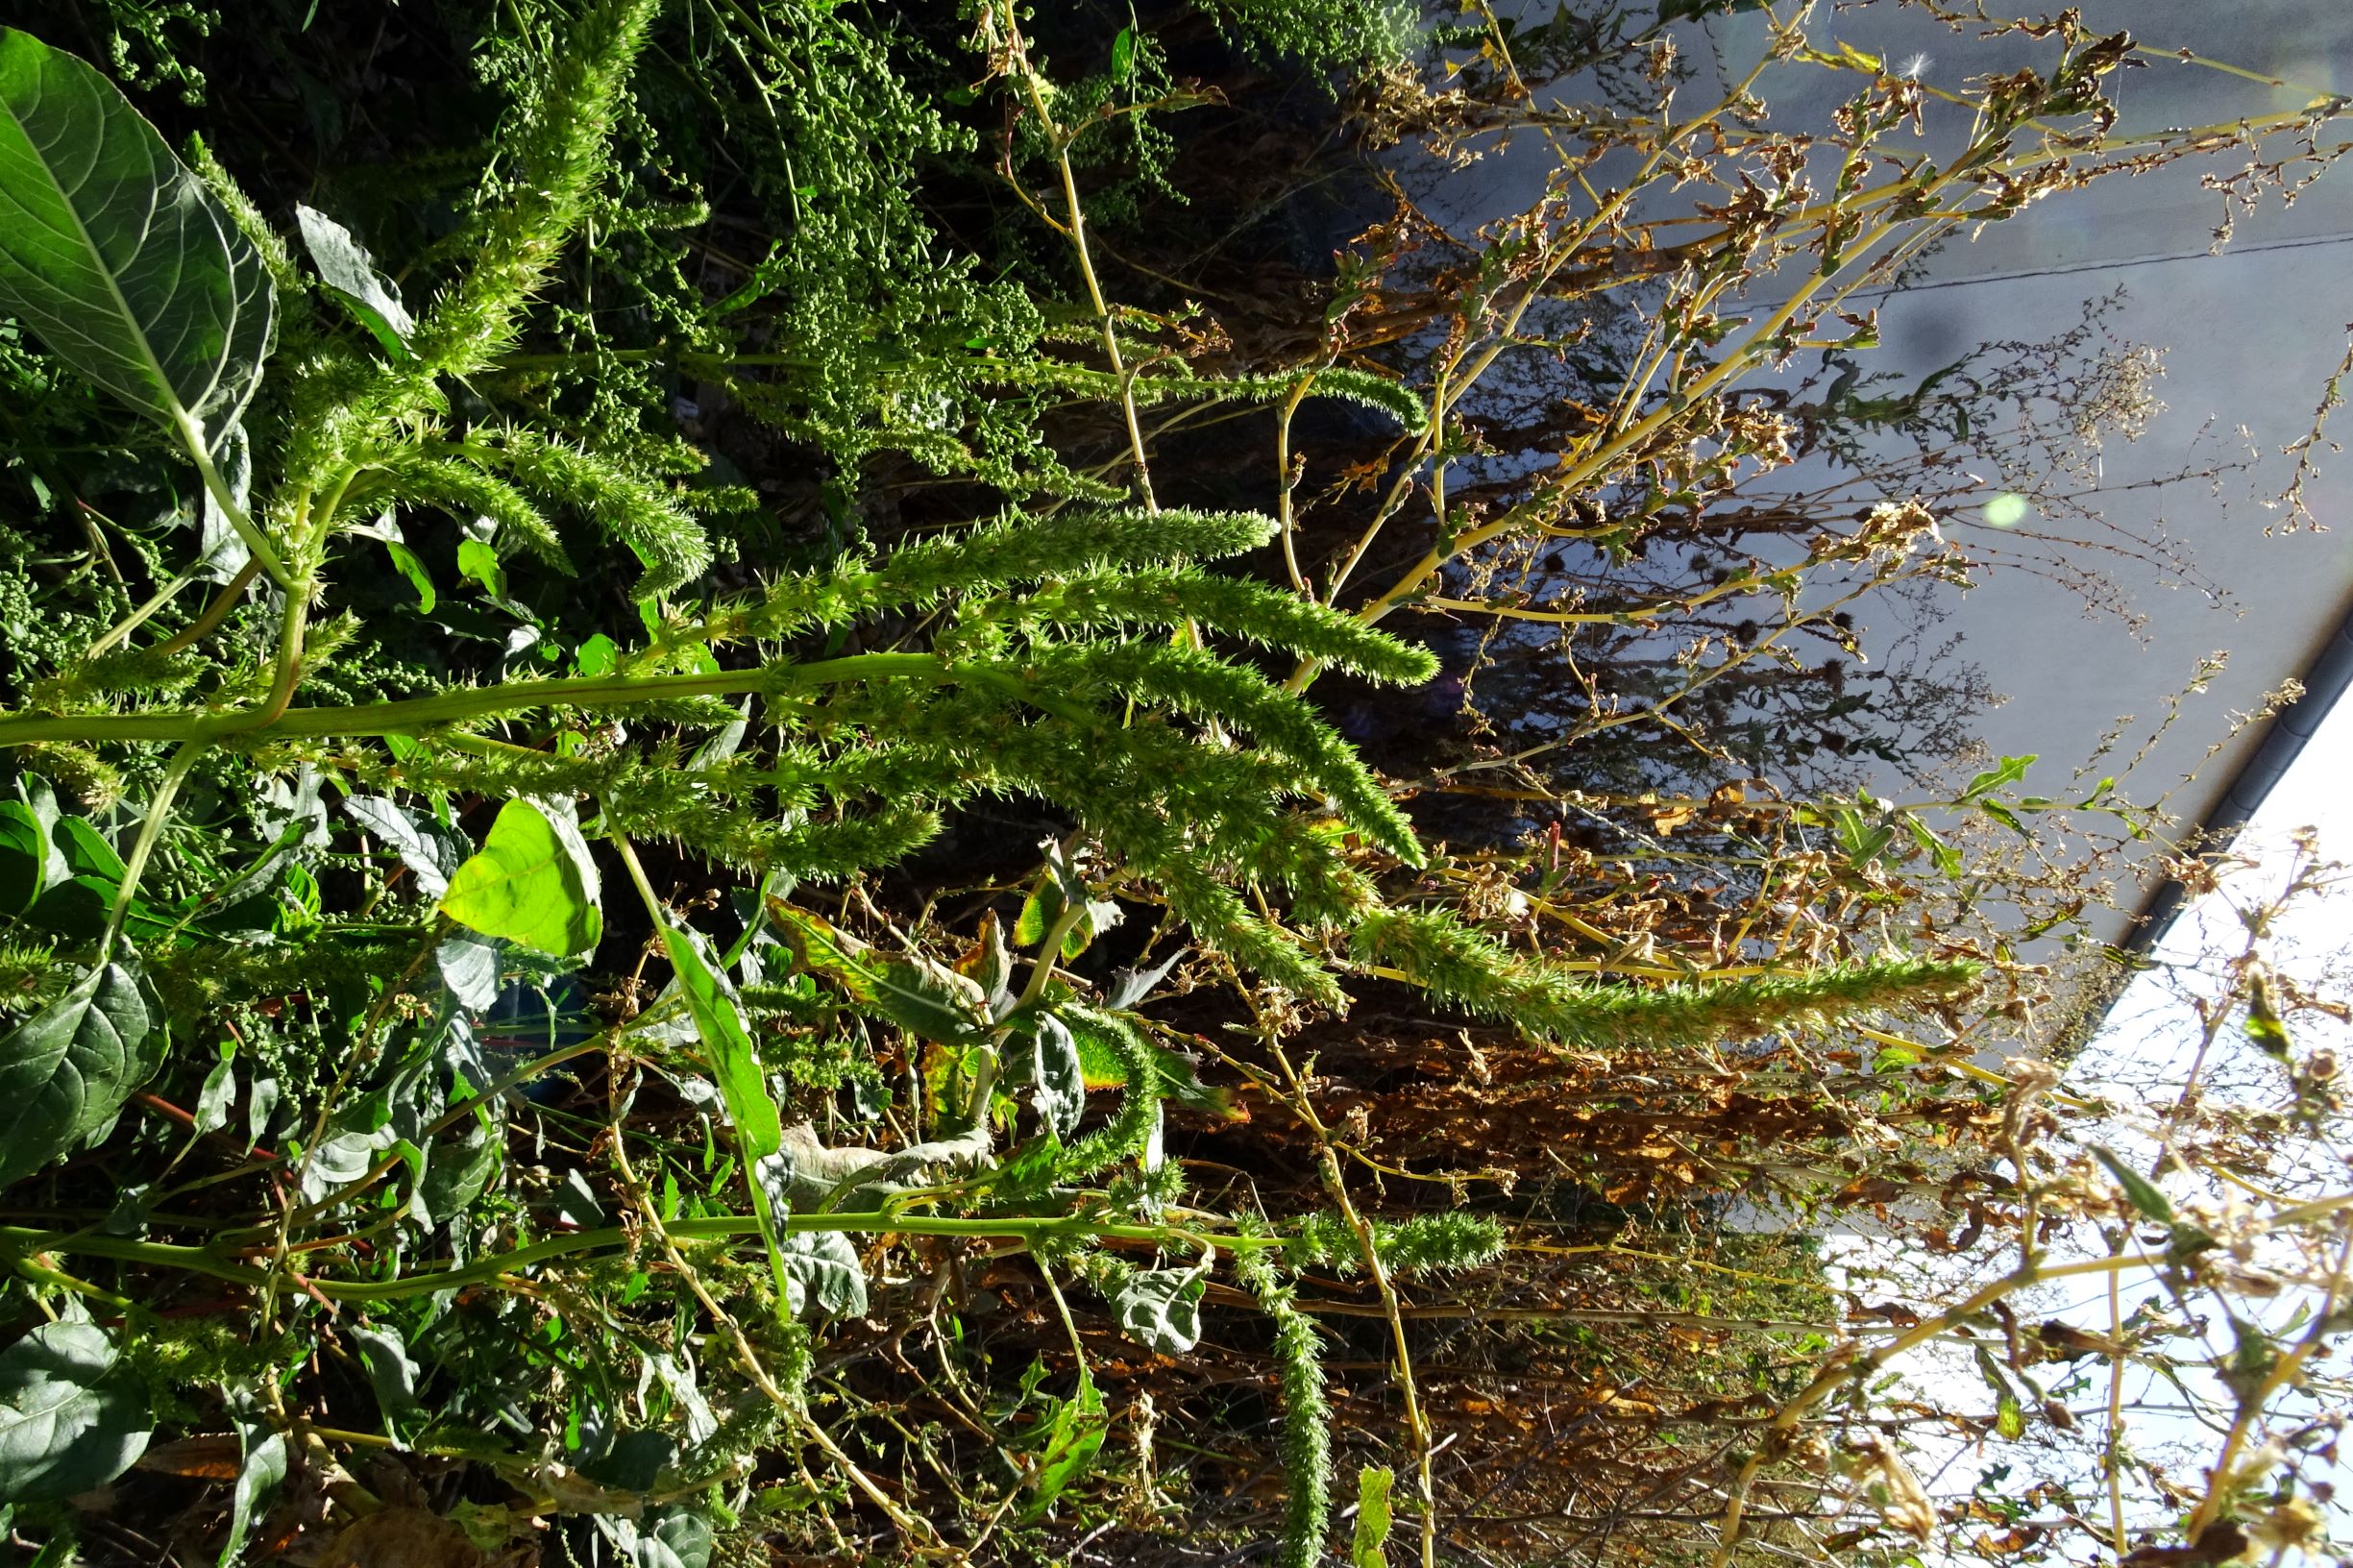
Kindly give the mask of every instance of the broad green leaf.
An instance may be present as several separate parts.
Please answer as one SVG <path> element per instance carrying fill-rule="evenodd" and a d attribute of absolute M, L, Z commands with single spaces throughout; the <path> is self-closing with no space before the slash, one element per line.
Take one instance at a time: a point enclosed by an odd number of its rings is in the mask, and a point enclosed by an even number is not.
<path fill-rule="evenodd" d="M 74 873 L 92 875 L 118 884 L 127 873 L 127 867 L 110 843 L 86 819 L 75 816 L 60 817 L 52 832 L 52 839 Z"/>
<path fill-rule="evenodd" d="M 300 1188 L 306 1202 L 316 1202 L 360 1178 L 371 1168 L 380 1150 L 390 1145 L 391 1139 L 367 1131 L 344 1130 L 330 1136 L 315 1147 L 303 1170 Z"/>
<path fill-rule="evenodd" d="M 389 1425 L 423 1409 L 416 1394 L 421 1370 L 407 1350 L 404 1335 L 387 1323 L 371 1326 L 349 1326 L 342 1332 L 356 1349 L 380 1409 Z"/>
<path fill-rule="evenodd" d="M 1186 1270 L 1158 1269 L 1135 1272 L 1114 1286 L 1107 1294 L 1109 1302 L 1122 1329 L 1145 1347 L 1164 1355 L 1180 1356 L 1189 1352 L 1200 1339 L 1199 1307 L 1206 1290 L 1207 1269 L 1204 1265 Z"/>
<path fill-rule="evenodd" d="M 437 594 L 429 575 L 421 558 L 402 541 L 386 541 L 386 550 L 395 567 L 408 581 L 418 596 L 420 614 L 430 615 L 437 603 Z"/>
<path fill-rule="evenodd" d="M 351 796 L 343 801 L 344 810 L 358 825 L 393 850 L 414 877 L 417 886 L 428 898 L 440 898 L 448 890 L 451 879 L 465 859 L 465 843 L 460 837 L 444 828 L 428 814 L 413 811 L 384 796 Z"/>
<path fill-rule="evenodd" d="M 1069 1484 L 1087 1472 L 1101 1447 L 1109 1425 L 1102 1398 L 1086 1367 L 1080 1368 L 1078 1388 L 1071 1399 L 1058 1403 L 1047 1424 L 1047 1436 L 1032 1484 L 1033 1493 L 1018 1518 L 1022 1524 L 1036 1522 Z"/>
<path fill-rule="evenodd" d="M 838 1231 L 793 1232 L 782 1238 L 778 1246 L 784 1262 L 788 1306 L 797 1316 L 813 1301 L 827 1312 L 845 1316 L 862 1315 L 869 1308 L 862 1264 L 849 1239 Z"/>
<path fill-rule="evenodd" d="M 438 907 L 453 919 L 475 930 L 560 957 L 581 954 L 594 948 L 601 936 L 599 876 L 577 829 L 560 808 L 519 797 L 503 805 L 479 851 L 456 870 Z"/>
<path fill-rule="evenodd" d="M 443 1139 L 434 1144 L 434 1155 L 416 1188 L 416 1199 L 437 1221 L 445 1223 L 480 1195 L 498 1170 L 503 1156 L 503 1140 L 485 1128 L 478 1116 L 460 1139 Z"/>
<path fill-rule="evenodd" d="M 658 1430 L 641 1429 L 621 1433 L 601 1457 L 581 1466 L 582 1474 L 607 1487 L 643 1494 L 653 1490 L 662 1470 L 675 1459 L 677 1449 L 676 1439 Z"/>
<path fill-rule="evenodd" d="M 152 1430 L 144 1392 L 105 1334 L 93 1325 L 61 1321 L 40 1326 L 0 1355 L 0 1504 L 63 1499 L 103 1485 L 127 1470 L 144 1451 Z"/>
<path fill-rule="evenodd" d="M 453 996 L 466 1011 L 478 1013 L 495 1004 L 501 992 L 501 949 L 495 942 L 486 942 L 466 933 L 455 933 L 440 943 L 435 952 L 436 967 Z"/>
<path fill-rule="evenodd" d="M 1147 1041 L 1146 1053 L 1154 1067 L 1160 1096 L 1196 1112 L 1226 1120 L 1238 1115 L 1226 1091 L 1202 1082 L 1192 1059 L 1177 1051 Z M 1106 1025 L 1089 1017 L 1092 1010 L 1067 1006 L 1060 1015 L 1074 1033 L 1085 1086 L 1090 1090 L 1121 1087 L 1126 1083 L 1126 1070 Z"/>
<path fill-rule="evenodd" d="M 790 1209 L 782 1194 L 789 1189 L 789 1161 L 784 1154 L 781 1116 L 769 1090 L 734 993 L 706 961 L 696 937 L 665 922 L 662 935 L 679 991 L 686 1001 L 736 1135 L 749 1181 L 752 1205 L 779 1293 L 797 1313 L 804 1297 L 809 1263 L 797 1275 L 786 1255 L 795 1238 L 780 1233 L 777 1222 Z M 858 1283 L 863 1311 L 863 1280 Z"/>
<path fill-rule="evenodd" d="M 1360 1473 L 1357 1512 L 1350 1555 L 1352 1568 L 1385 1568 L 1385 1542 L 1393 1523 L 1390 1497 L 1394 1474 L 1386 1467 L 1365 1467 Z"/>
<path fill-rule="evenodd" d="M 1974 801 L 1994 791 L 2022 781 L 2029 767 L 2038 759 L 2036 754 L 2000 757 L 1998 767 L 1977 772 L 1959 797 L 1963 801 Z"/>
<path fill-rule="evenodd" d="M 711 1525 L 699 1514 L 674 1507 L 640 1534 L 637 1550 L 639 1568 L 706 1568 L 713 1554 L 714 1534 Z"/>
<path fill-rule="evenodd" d="M 194 1113 L 193 1131 L 199 1134 L 210 1133 L 227 1125 L 235 1094 L 233 1068 L 234 1045 L 225 1043 L 221 1048 L 220 1059 L 208 1073 L 201 1089 Z"/>
<path fill-rule="evenodd" d="M 1031 1029 L 1027 1066 L 1032 1104 L 1048 1129 L 1066 1138 L 1076 1126 L 1085 1110 L 1086 1092 L 1083 1064 L 1071 1030 L 1062 1019 L 1050 1014 L 1038 1015 Z"/>
<path fill-rule="evenodd" d="M 341 298 L 356 319 L 396 357 L 404 362 L 410 358 L 405 343 L 415 325 L 391 281 L 379 270 L 373 258 L 345 228 L 313 208 L 298 203 L 294 211 L 301 235 L 322 281 Z"/>
<path fill-rule="evenodd" d="M 0 1039 L 0 1187 L 33 1173 L 110 1121 L 155 1064 L 143 1048 L 153 1024 L 134 971 L 123 963 L 110 963 L 89 972 L 71 989 Z"/>
<path fill-rule="evenodd" d="M 0 915 L 19 915 L 33 907 L 45 890 L 51 839 L 31 808 L 20 801 L 0 801 Z"/>
<path fill-rule="evenodd" d="M 855 1001 L 898 1023 L 921 1039 L 947 1043 L 973 1043 L 987 1038 L 990 1020 L 987 992 L 973 979 L 919 955 L 885 955 L 856 937 L 839 931 L 819 917 L 771 897 L 767 908 L 800 967 L 836 982 Z"/>
<path fill-rule="evenodd" d="M 482 539 L 468 538 L 460 541 L 457 549 L 456 561 L 461 576 L 475 580 L 491 596 L 503 598 L 506 591 L 505 575 L 497 549 Z"/>
<path fill-rule="evenodd" d="M 270 343 L 274 299 L 266 269 L 220 204 L 110 83 L 89 64 L 15 29 L 0 31 L 0 309 L 19 318 L 81 374 L 192 444 L 233 426 L 251 396 Z"/>
<path fill-rule="evenodd" d="M 1066 961 L 1081 956 L 1094 937 L 1120 923 L 1124 914 L 1115 901 L 1091 898 L 1086 880 L 1069 852 L 1056 840 L 1046 840 L 1042 845 L 1047 870 L 1026 898 L 1015 925 L 1014 943 L 1023 947 L 1042 943 L 1066 909 L 1077 908 L 1078 916 L 1061 940 L 1059 957 Z"/>
<path fill-rule="evenodd" d="M 263 1423 L 238 1418 L 236 1425 L 243 1454 L 242 1464 L 234 1486 L 229 1534 L 217 1560 L 218 1568 L 233 1568 L 254 1528 L 273 1506 L 289 1470 L 284 1433 L 271 1430 Z"/>
<path fill-rule="evenodd" d="M 738 1004 L 689 934 L 666 925 L 662 935 L 679 988 L 704 1046 L 704 1054 L 735 1129 L 748 1164 L 774 1154 L 782 1147 L 782 1125 L 779 1112 L 770 1093 Z"/>

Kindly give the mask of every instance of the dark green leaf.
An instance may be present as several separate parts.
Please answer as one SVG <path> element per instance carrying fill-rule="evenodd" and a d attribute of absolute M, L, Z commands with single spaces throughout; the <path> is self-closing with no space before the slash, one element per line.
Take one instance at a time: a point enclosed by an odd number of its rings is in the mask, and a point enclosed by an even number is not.
<path fill-rule="evenodd" d="M 217 1562 L 219 1568 L 234 1568 L 252 1531 L 273 1505 L 289 1469 L 284 1434 L 258 1423 L 240 1418 L 236 1424 L 243 1453 L 242 1464 L 234 1486 L 230 1530 Z"/>
<path fill-rule="evenodd" d="M 233 1068 L 233 1046 L 224 1046 L 221 1058 L 208 1075 L 200 1091 L 194 1113 L 193 1131 L 199 1134 L 213 1132 L 227 1125 L 235 1094 Z"/>
<path fill-rule="evenodd" d="M 1082 1061 L 1070 1028 L 1060 1017 L 1047 1014 L 1038 1016 L 1031 1030 L 1028 1071 L 1032 1104 L 1048 1129 L 1065 1138 L 1074 1130 L 1085 1110 L 1086 1092 Z"/>
<path fill-rule="evenodd" d="M 373 258 L 341 225 L 310 207 L 298 203 L 295 211 L 298 227 L 320 277 L 389 353 L 404 362 L 410 358 L 405 344 L 415 326 L 390 280 L 378 269 Z"/>
<path fill-rule="evenodd" d="M 412 874 L 419 889 L 427 898 L 438 899 L 448 891 L 452 878 L 467 857 L 464 838 L 442 827 L 429 814 L 413 811 L 388 798 L 378 796 L 355 796 L 344 799 L 344 811 L 363 829 L 391 848 Z"/>
<path fill-rule="evenodd" d="M 843 1233 L 831 1231 L 804 1231 L 788 1234 L 778 1242 L 786 1275 L 788 1306 L 795 1314 L 804 1311 L 812 1299 L 825 1311 L 842 1316 L 862 1316 L 869 1306 L 862 1264 L 854 1247 Z"/>
<path fill-rule="evenodd" d="M 483 1127 L 478 1119 L 470 1124 L 465 1135 L 453 1141 L 446 1139 L 434 1145 L 434 1155 L 418 1185 L 417 1195 L 426 1212 L 445 1223 L 482 1192 L 498 1170 L 502 1155 L 503 1141 Z"/>
<path fill-rule="evenodd" d="M 473 929 L 560 957 L 593 950 L 601 935 L 598 873 L 576 827 L 559 807 L 518 797 L 503 805 L 479 852 L 457 868 L 439 905 L 445 915 Z"/>
<path fill-rule="evenodd" d="M 0 801 L 0 915 L 19 915 L 32 908 L 46 887 L 51 840 L 30 806 L 18 801 Z"/>
<path fill-rule="evenodd" d="M 0 226 L 0 308 L 20 319 L 83 375 L 184 438 L 227 430 L 250 398 L 270 342 L 273 291 L 259 257 L 220 205 L 113 86 L 85 61 L 12 29 L 0 32 L 0 198 L 8 203 L 12 221 Z"/>
<path fill-rule="evenodd" d="M 708 1568 L 714 1545 L 714 1533 L 709 1523 L 699 1515 L 680 1508 L 672 1508 L 649 1529 L 641 1531 L 638 1544 L 638 1568 Z"/>
<path fill-rule="evenodd" d="M 103 1331 L 87 1323 L 55 1322 L 38 1327 L 0 1355 L 0 1503 L 63 1499 L 101 1486 L 124 1472 L 144 1451 L 152 1430 L 144 1392 Z"/>
<path fill-rule="evenodd" d="M 1087 1472 L 1101 1447 L 1108 1426 L 1104 1404 L 1090 1373 L 1082 1366 L 1077 1390 L 1070 1400 L 1059 1402 L 1047 1421 L 1047 1436 L 1032 1484 L 1033 1491 L 1019 1517 L 1022 1524 L 1036 1522 L 1069 1484 Z"/>
<path fill-rule="evenodd" d="M 110 1121 L 155 1064 L 144 1048 L 153 1023 L 132 969 L 118 962 L 91 970 L 70 990 L 0 1039 L 0 1187 L 33 1173 Z"/>
<path fill-rule="evenodd" d="M 62 853 L 67 865 L 74 873 L 91 875 L 112 883 L 119 883 L 127 873 L 127 867 L 111 845 L 86 819 L 74 816 L 62 816 L 56 821 L 51 840 Z"/>
<path fill-rule="evenodd" d="M 676 1454 L 676 1441 L 665 1433 L 643 1429 L 621 1433 L 601 1458 L 581 1467 L 581 1473 L 601 1484 L 641 1494 L 653 1490 L 662 1468 L 672 1462 Z"/>
<path fill-rule="evenodd" d="M 404 1335 L 388 1323 L 372 1326 L 352 1326 L 342 1331 L 356 1350 L 388 1427 L 422 1409 L 416 1393 L 421 1370 L 407 1351 Z"/>
<path fill-rule="evenodd" d="M 974 1043 L 986 1038 L 990 1022 L 987 994 L 973 979 L 919 955 L 885 955 L 859 939 L 836 930 L 820 917 L 772 898 L 767 907 L 799 966 L 836 982 L 853 1000 L 906 1028 L 919 1038 L 946 1043 Z"/>
<path fill-rule="evenodd" d="M 1180 1356 L 1191 1350 L 1200 1337 L 1199 1307 L 1208 1284 L 1206 1266 L 1186 1270 L 1158 1269 L 1135 1272 L 1110 1288 L 1108 1300 L 1122 1329 L 1140 1343 L 1162 1355 Z"/>

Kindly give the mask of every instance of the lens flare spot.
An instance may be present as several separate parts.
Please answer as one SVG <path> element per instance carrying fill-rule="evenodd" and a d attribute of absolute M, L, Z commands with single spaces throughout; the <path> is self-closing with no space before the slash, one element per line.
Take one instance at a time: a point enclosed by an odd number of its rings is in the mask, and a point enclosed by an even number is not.
<path fill-rule="evenodd" d="M 1982 508 L 1982 519 L 1990 526 L 2000 528 L 2015 527 L 2027 519 L 2032 507 L 2026 498 L 2016 493 L 2006 492 L 1990 499 Z"/>

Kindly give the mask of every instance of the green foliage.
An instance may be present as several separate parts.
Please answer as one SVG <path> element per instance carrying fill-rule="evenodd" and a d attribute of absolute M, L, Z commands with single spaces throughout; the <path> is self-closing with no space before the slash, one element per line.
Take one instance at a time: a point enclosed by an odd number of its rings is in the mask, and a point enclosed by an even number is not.
<path fill-rule="evenodd" d="M 140 992 L 136 970 L 117 961 L 97 966 L 60 996 L 0 1037 L 0 1104 L 6 1105 L 0 1181 L 13 1181 L 49 1163 L 110 1122 L 126 1099 L 152 1071 L 159 1053 L 152 1037 L 158 1027 Z"/>
<path fill-rule="evenodd" d="M 1777 975 L 1642 990 L 1605 984 L 1514 954 L 1445 911 L 1385 911 L 1361 920 L 1351 937 L 1360 962 L 1392 966 L 1441 999 L 1566 1044 L 1600 1047 L 1752 1039 L 1782 1029 L 1819 1025 L 1838 1018 L 1965 994 L 1976 981 L 1981 966 L 1969 962 L 1885 957 Z"/>
<path fill-rule="evenodd" d="M 1034 79 L 1002 7 L 941 18 L 809 0 L 511 0 L 401 13 L 393 71 L 449 42 L 472 54 L 425 126 L 292 169 L 224 113 L 183 161 L 97 70 L 19 32 L 0 33 L 0 193 L 40 220 L 0 240 L 0 359 L 12 518 L 0 531 L 1 730 L 19 794 L 0 806 L 0 1065 L 12 1312 L 109 1310 L 104 1332 L 68 1314 L 0 1356 L 0 1500 L 48 1503 L 118 1478 L 154 1429 L 236 1433 L 222 1560 L 252 1549 L 282 1487 L 307 1501 L 372 1398 L 375 1441 L 467 1471 L 463 1519 L 483 1557 L 542 1549 L 540 1520 L 644 1566 L 765 1550 L 763 1531 L 840 1547 L 855 1508 L 919 1539 L 926 1468 L 964 1513 L 1030 1533 L 1110 1519 L 1130 1433 L 1149 1506 L 1151 1407 L 1114 1384 L 1197 1356 L 1242 1286 L 1272 1349 L 1288 1495 L 1279 1562 L 1322 1558 L 1339 1433 L 1299 1277 L 1381 1271 L 1433 1288 L 1506 1256 L 1505 1220 L 1407 1197 L 1349 1219 L 1272 1168 L 1255 1200 L 1194 1135 L 1304 1126 L 1345 1184 L 1374 1156 L 1316 1118 L 1320 1068 L 1293 1071 L 1281 1041 L 1334 1025 L 1367 974 L 1548 1040 L 1622 1050 L 1744 1040 L 1962 995 L 1973 965 L 1893 958 L 1667 987 L 1596 977 L 1508 947 L 1438 901 L 1458 872 L 1308 687 L 1324 670 L 1384 689 L 1430 681 L 1440 660 L 1342 591 L 1298 592 L 1304 489 L 1286 488 L 1280 524 L 1238 478 L 1145 482 L 1160 433 L 1339 398 L 1369 440 L 1447 443 L 1461 401 L 1347 339 L 1351 295 L 1311 301 L 1295 352 L 1230 352 L 1206 313 L 1105 302 L 1078 186 L 1107 226 L 1176 195 L 1169 113 L 1208 104 L 1141 22 L 1083 38 L 1100 76 Z M 1216 0 L 1208 17 L 1253 57 L 1321 76 L 1400 66 L 1417 48 L 1410 7 Z M 844 1369 L 922 1335 L 954 1424 L 990 1439 L 979 1460 Z M 1051 1293 L 1068 1341 L 1002 1354 L 1042 1320 L 972 1277 L 1003 1266 Z M 1363 1471 L 1354 1560 L 1381 1560 L 1389 1471 Z M 290 18 L 271 68 L 317 93 Z M 1150 1354 L 1101 1357 L 1107 1323 Z M 616 862 L 638 897 L 606 905 Z"/>
<path fill-rule="evenodd" d="M 146 1448 L 151 1433 L 146 1402 L 135 1376 L 104 1332 L 86 1322 L 55 1322 L 37 1328 L 0 1353 L 0 1502 L 11 1504 L 61 1499 L 102 1486 L 129 1468 Z"/>
<path fill-rule="evenodd" d="M 1295 1292 L 1259 1253 L 1237 1253 L 1237 1272 L 1274 1325 L 1273 1354 L 1278 1367 L 1282 1397 L 1280 1450 L 1288 1489 L 1282 1538 L 1275 1560 L 1288 1568 L 1311 1568 L 1321 1560 L 1330 1522 L 1332 1479 L 1332 1412 L 1324 1392 L 1325 1375 L 1320 1357 L 1320 1337 L 1312 1322 L 1295 1306 Z"/>
<path fill-rule="evenodd" d="M 207 446 L 223 438 L 252 396 L 271 338 L 272 292 L 259 258 L 196 177 L 174 158 L 158 134 L 93 67 L 15 29 L 0 30 L 0 192 L 22 216 L 1 239 L 0 306 L 69 355 L 80 372 L 174 434 Z"/>
<path fill-rule="evenodd" d="M 453 919 L 487 936 L 506 939 L 558 957 L 590 951 L 598 944 L 602 927 L 597 870 L 578 831 L 562 809 L 517 797 L 502 808 L 480 850 L 453 870 L 438 908 Z"/>
<path fill-rule="evenodd" d="M 1299 0 L 1287 4 L 1272 0 L 1209 0 L 1207 10 L 1219 28 L 1262 57 L 1285 60 L 1323 77 L 1400 64 L 1409 58 L 1417 41 L 1418 12 L 1404 0 Z"/>

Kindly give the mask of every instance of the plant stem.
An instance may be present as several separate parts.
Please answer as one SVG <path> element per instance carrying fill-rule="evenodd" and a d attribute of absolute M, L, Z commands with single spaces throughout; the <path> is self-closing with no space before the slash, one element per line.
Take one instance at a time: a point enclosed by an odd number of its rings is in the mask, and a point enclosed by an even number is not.
<path fill-rule="evenodd" d="M 517 681 L 444 693 L 433 697 L 336 707 L 288 708 L 273 715 L 267 708 L 227 713 L 195 710 L 135 715 L 0 716 L 0 746 L 40 741 L 121 742 L 214 740 L 236 736 L 340 737 L 395 734 L 551 706 L 607 707 L 700 697 L 779 692 L 806 686 L 876 678 L 908 677 L 950 680 L 962 673 L 931 654 L 878 651 L 798 665 L 783 662 L 745 670 L 648 676 L 609 675 Z"/>
<path fill-rule="evenodd" d="M 93 962 L 95 966 L 105 966 L 123 931 L 144 870 L 178 791 L 186 774 L 209 745 L 201 739 L 184 742 L 173 755 L 156 790 L 125 865 L 125 870 L 114 898 L 109 920 Z"/>

